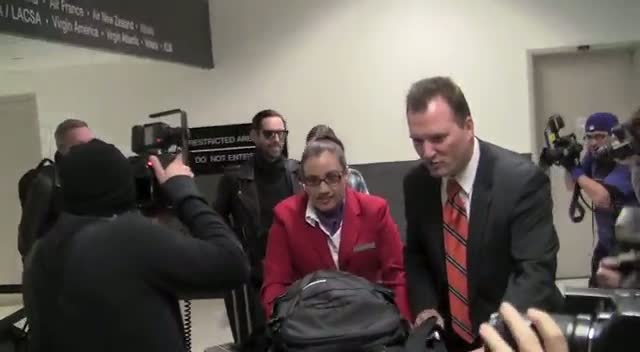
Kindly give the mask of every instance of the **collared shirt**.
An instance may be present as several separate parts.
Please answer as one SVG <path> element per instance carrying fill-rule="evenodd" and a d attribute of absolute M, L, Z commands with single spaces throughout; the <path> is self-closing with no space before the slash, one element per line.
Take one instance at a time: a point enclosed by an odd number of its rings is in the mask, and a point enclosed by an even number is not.
<path fill-rule="evenodd" d="M 475 180 L 480 158 L 480 148 L 478 139 L 474 137 L 473 153 L 470 160 L 464 169 L 457 175 L 453 177 L 461 187 L 463 191 L 461 195 L 464 201 L 467 215 L 467 218 L 470 218 L 471 200 L 473 189 L 473 185 Z M 447 184 L 449 177 L 442 177 L 441 196 L 443 206 L 447 199 Z"/>
<path fill-rule="evenodd" d="M 332 235 L 330 230 L 323 226 L 315 210 L 309 201 L 307 205 L 305 216 L 306 222 L 312 226 L 320 228 L 322 232 L 326 234 L 329 247 L 333 260 L 337 268 L 339 269 L 339 251 L 341 236 L 342 224 L 342 220 L 336 232 Z"/>

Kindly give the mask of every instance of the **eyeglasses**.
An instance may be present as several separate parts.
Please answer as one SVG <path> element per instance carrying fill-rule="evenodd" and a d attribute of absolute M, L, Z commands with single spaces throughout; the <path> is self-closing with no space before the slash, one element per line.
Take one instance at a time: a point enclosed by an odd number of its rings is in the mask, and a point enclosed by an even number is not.
<path fill-rule="evenodd" d="M 343 172 L 333 171 L 326 174 L 323 178 L 316 176 L 307 176 L 302 179 L 303 184 L 308 187 L 318 187 L 324 182 L 330 186 L 334 186 L 340 183 L 343 177 Z"/>
<path fill-rule="evenodd" d="M 608 137 L 608 134 L 604 133 L 595 133 L 591 134 L 588 134 L 584 136 L 585 141 L 586 140 L 589 140 L 602 141 Z"/>
<path fill-rule="evenodd" d="M 264 138 L 268 139 L 272 139 L 277 135 L 280 140 L 283 140 L 288 134 L 288 130 L 261 130 L 261 133 Z"/>

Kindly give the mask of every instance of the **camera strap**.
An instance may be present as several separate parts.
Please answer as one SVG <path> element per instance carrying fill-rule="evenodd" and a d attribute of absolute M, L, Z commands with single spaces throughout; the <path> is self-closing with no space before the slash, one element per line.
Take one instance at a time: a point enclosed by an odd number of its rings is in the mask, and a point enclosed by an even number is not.
<path fill-rule="evenodd" d="M 581 194 L 581 190 L 579 184 L 575 183 L 572 199 L 569 208 L 569 216 L 574 223 L 577 223 L 582 221 L 585 215 L 585 209 L 579 201 Z"/>

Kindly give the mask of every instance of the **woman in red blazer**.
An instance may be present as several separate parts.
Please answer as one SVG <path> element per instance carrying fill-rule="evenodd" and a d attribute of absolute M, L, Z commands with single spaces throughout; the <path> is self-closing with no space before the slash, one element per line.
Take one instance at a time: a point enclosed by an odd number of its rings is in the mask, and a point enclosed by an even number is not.
<path fill-rule="evenodd" d="M 346 271 L 383 285 L 395 292 L 396 303 L 402 314 L 412 322 L 407 299 L 403 255 L 403 247 L 397 226 L 391 217 L 387 202 L 381 198 L 356 192 L 346 185 L 347 167 L 344 152 L 338 145 L 339 140 L 333 137 L 311 141 L 305 149 L 301 162 L 305 192 L 287 198 L 275 207 L 273 223 L 268 236 L 266 255 L 264 261 L 264 282 L 261 293 L 262 301 L 268 315 L 272 314 L 273 304 L 276 298 L 283 294 L 292 283 L 310 273 L 324 269 Z"/>

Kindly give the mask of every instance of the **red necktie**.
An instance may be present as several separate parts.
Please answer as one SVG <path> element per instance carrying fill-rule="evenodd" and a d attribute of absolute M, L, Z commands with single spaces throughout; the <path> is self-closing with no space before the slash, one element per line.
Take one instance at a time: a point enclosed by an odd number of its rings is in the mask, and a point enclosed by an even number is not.
<path fill-rule="evenodd" d="M 447 198 L 443 208 L 443 226 L 447 276 L 449 289 L 449 303 L 453 329 L 461 338 L 469 343 L 473 342 L 474 338 L 469 312 L 467 269 L 467 253 L 468 221 L 465 203 L 461 195 L 462 188 L 455 180 L 450 179 L 447 184 Z"/>

